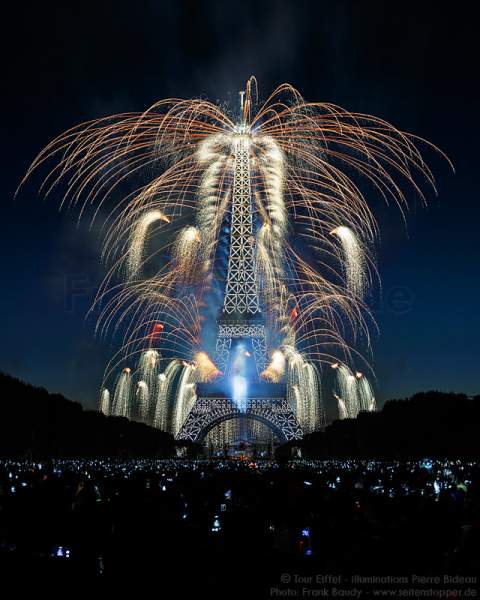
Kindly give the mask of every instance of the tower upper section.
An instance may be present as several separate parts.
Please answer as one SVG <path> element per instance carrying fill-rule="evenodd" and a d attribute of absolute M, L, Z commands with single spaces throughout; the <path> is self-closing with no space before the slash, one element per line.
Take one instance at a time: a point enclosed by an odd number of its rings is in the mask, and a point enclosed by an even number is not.
<path fill-rule="evenodd" d="M 231 217 L 230 248 L 229 252 L 228 269 L 223 312 L 227 314 L 247 314 L 255 315 L 260 313 L 257 286 L 254 243 L 250 176 L 249 149 L 249 136 L 239 131 L 234 142 L 234 175 Z"/>

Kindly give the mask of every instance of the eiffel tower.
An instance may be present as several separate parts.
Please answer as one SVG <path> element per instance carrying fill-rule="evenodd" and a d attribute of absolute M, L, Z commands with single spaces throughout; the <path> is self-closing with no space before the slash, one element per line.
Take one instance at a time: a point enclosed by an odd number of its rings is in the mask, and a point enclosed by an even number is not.
<path fill-rule="evenodd" d="M 218 393 L 219 384 L 197 384 L 197 399 L 178 434 L 176 439 L 200 442 L 214 426 L 229 419 L 255 419 L 267 425 L 281 442 L 302 438 L 302 431 L 294 414 L 286 399 L 284 386 L 260 382 L 259 376 L 268 364 L 267 337 L 258 295 L 254 240 L 249 147 L 249 134 L 244 125 L 238 125 L 234 141 L 234 160 L 228 268 L 222 312 L 217 320 L 217 335 L 214 362 L 223 374 L 222 380 L 235 379 L 236 357 L 240 354 L 254 359 L 255 371 L 249 378 L 256 392 L 254 398 L 247 394 L 240 402 L 237 397 Z"/>

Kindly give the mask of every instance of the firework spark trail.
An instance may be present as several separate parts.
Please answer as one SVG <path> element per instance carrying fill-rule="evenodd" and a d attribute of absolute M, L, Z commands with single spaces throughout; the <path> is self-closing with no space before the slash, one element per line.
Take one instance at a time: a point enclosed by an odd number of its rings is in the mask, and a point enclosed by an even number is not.
<path fill-rule="evenodd" d="M 339 405 L 340 418 L 356 418 L 361 409 L 358 393 L 357 384 L 357 379 L 350 369 L 347 365 L 335 363 L 331 366 L 336 370 L 335 383 L 335 396 Z"/>
<path fill-rule="evenodd" d="M 164 431 L 168 431 L 172 419 L 171 408 L 170 404 L 172 387 L 173 387 L 174 381 L 180 371 L 182 365 L 180 361 L 174 360 L 169 363 L 163 373 L 158 374 L 157 396 L 153 424 L 156 427 Z"/>
<path fill-rule="evenodd" d="M 367 285 L 365 252 L 354 233 L 350 228 L 343 226 L 339 226 L 331 231 L 331 234 L 337 236 L 340 240 L 343 248 L 344 258 L 344 267 L 346 279 L 346 287 L 355 295 L 362 298 Z"/>
<path fill-rule="evenodd" d="M 201 257 L 208 268 L 212 260 L 219 227 L 223 218 L 225 209 L 220 202 L 223 190 L 221 184 L 223 178 L 222 174 L 227 167 L 229 160 L 230 145 L 228 137 L 223 134 L 219 134 L 205 140 L 199 145 L 197 155 L 198 164 L 204 167 L 204 171 L 198 191 L 198 204 L 197 221 L 200 232 L 201 244 Z"/>
<path fill-rule="evenodd" d="M 161 430 L 166 431 L 168 427 L 168 382 L 166 372 L 158 374 L 157 391 L 157 396 L 153 421 L 153 426 Z"/>
<path fill-rule="evenodd" d="M 145 414 L 142 418 L 147 422 L 150 422 L 153 411 L 155 407 L 154 403 L 157 395 L 158 373 L 158 369 L 160 357 L 159 353 L 155 349 L 150 349 L 141 353 L 138 365 L 138 370 L 136 374 L 140 381 L 146 383 L 146 390 L 148 391 L 147 404 L 144 408 Z"/>
<path fill-rule="evenodd" d="M 261 136 L 253 147 L 255 153 L 253 162 L 253 166 L 258 168 L 261 175 L 260 180 L 255 182 L 259 191 L 254 195 L 257 208 L 263 220 L 263 224 L 257 237 L 257 249 L 256 256 L 263 302 L 276 319 L 281 319 L 285 316 L 282 311 L 281 296 L 285 281 L 283 264 L 285 243 L 288 223 L 288 216 L 284 196 L 285 168 L 285 159 L 283 153 L 274 139 L 268 136 Z"/>
<path fill-rule="evenodd" d="M 334 392 L 334 396 L 337 401 L 338 411 L 339 418 L 340 420 L 349 418 L 349 415 L 347 410 L 346 405 L 342 398 L 341 398 L 336 394 Z"/>
<path fill-rule="evenodd" d="M 151 210 L 142 216 L 136 225 L 133 231 L 130 246 L 127 268 L 128 276 L 130 279 L 134 279 L 138 275 L 142 262 L 144 246 L 148 231 L 152 224 L 158 221 L 163 221 L 168 223 L 169 219 L 159 210 Z"/>
<path fill-rule="evenodd" d="M 192 282 L 197 275 L 198 277 L 197 268 L 199 261 L 199 253 L 201 245 L 201 236 L 198 228 L 190 225 L 182 229 L 178 235 L 173 252 L 175 266 L 178 270 L 182 279 L 186 283 Z"/>
<path fill-rule="evenodd" d="M 178 385 L 178 392 L 175 407 L 174 405 L 173 426 L 173 431 L 174 435 L 177 435 L 181 428 L 187 416 L 194 404 L 196 399 L 195 384 L 195 366 L 190 364 L 184 363 Z"/>
<path fill-rule="evenodd" d="M 147 421 L 149 411 L 150 403 L 150 396 L 148 387 L 146 381 L 138 381 L 135 394 L 136 398 L 136 412 L 139 419 L 145 422 Z"/>
<path fill-rule="evenodd" d="M 131 398 L 131 370 L 127 367 L 119 374 L 115 388 L 112 414 L 119 416 L 127 417 L 131 417 L 131 404 L 130 406 Z"/>
<path fill-rule="evenodd" d="M 373 412 L 377 410 L 376 400 L 370 383 L 367 378 L 363 373 L 357 372 L 356 375 L 357 381 L 360 410 L 364 411 Z"/>
<path fill-rule="evenodd" d="M 284 351 L 287 362 L 287 400 L 292 408 L 304 432 L 307 433 L 318 429 L 324 425 L 325 413 L 322 400 L 320 381 L 320 377 L 315 365 L 305 360 L 303 356 L 292 347 L 285 346 Z"/>
<path fill-rule="evenodd" d="M 200 328 L 200 323 L 196 299 L 192 296 L 180 299 L 160 298 L 146 285 L 144 295 L 136 299 L 128 292 L 122 300 L 125 304 L 125 315 L 131 307 L 127 305 L 131 299 L 141 312 L 145 313 L 145 317 L 136 321 L 142 324 L 125 335 L 123 346 L 110 361 L 105 374 L 105 381 L 113 374 L 122 363 L 138 360 L 138 355 L 144 352 L 145 345 L 150 345 L 154 342 L 157 347 L 165 346 L 166 352 L 172 352 L 172 346 L 178 357 L 189 360 L 196 348 L 196 341 Z M 167 319 L 162 322 L 160 335 L 155 335 L 155 330 L 161 319 Z M 103 314 L 112 315 L 110 308 L 107 303 Z M 103 317 L 101 313 L 100 324 Z"/>
<path fill-rule="evenodd" d="M 103 388 L 101 392 L 100 399 L 100 410 L 104 415 L 108 416 L 110 413 L 110 393 L 108 389 L 107 388 Z"/>
<path fill-rule="evenodd" d="M 326 414 L 322 394 L 321 379 L 317 366 L 311 362 L 306 362 L 304 365 L 305 374 L 303 379 L 304 383 L 304 393 L 307 397 L 307 413 L 303 428 L 306 433 L 311 432 L 323 428 L 326 424 Z"/>

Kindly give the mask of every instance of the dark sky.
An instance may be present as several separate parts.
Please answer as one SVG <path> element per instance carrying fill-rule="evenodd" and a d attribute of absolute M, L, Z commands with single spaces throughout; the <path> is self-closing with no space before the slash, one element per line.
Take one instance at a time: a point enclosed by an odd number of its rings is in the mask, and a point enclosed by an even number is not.
<path fill-rule="evenodd" d="M 99 1 L 95 2 L 26 2 L 4 11 L 3 130 L 1 249 L 3 274 L 0 301 L 0 369 L 93 407 L 106 362 L 117 347 L 115 341 L 94 338 L 95 319 L 84 319 L 104 270 L 99 261 L 100 239 L 98 229 L 89 230 L 86 223 L 76 224 L 77 213 L 58 213 L 58 196 L 43 202 L 30 184 L 13 200 L 14 189 L 34 156 L 53 137 L 76 123 L 117 112 L 142 110 L 159 98 L 205 96 L 213 100 L 236 100 L 245 79 L 255 73 L 263 96 L 284 80 L 296 85 L 307 99 L 332 102 L 351 110 L 375 114 L 436 143 L 450 156 L 458 172 L 453 176 L 446 164 L 429 154 L 439 188 L 439 198 L 432 196 L 425 211 L 412 196 L 407 229 L 394 206 L 387 210 L 375 198 L 372 203 L 383 231 L 378 259 L 384 294 L 373 305 L 380 332 L 374 343 L 378 395 L 383 400 L 431 388 L 479 393 L 479 273 L 478 124 L 478 27 L 465 2 L 453 2 L 446 11 L 440 2 L 254 1 Z"/>

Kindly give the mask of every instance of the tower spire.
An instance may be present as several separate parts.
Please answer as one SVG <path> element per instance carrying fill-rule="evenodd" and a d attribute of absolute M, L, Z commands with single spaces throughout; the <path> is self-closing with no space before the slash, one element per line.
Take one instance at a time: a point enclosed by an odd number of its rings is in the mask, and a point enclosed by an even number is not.
<path fill-rule="evenodd" d="M 244 122 L 244 104 L 245 94 L 245 90 L 241 90 L 243 91 L 239 91 L 240 101 L 240 111 L 241 121 Z"/>

